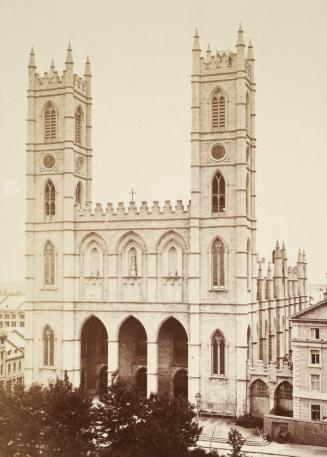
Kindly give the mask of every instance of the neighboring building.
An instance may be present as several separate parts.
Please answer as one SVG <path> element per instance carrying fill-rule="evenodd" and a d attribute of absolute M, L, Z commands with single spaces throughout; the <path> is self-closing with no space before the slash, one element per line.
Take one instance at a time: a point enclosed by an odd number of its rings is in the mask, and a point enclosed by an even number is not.
<path fill-rule="evenodd" d="M 0 295 L 0 328 L 17 327 L 21 328 L 25 327 L 25 298 L 22 294 L 18 293 L 19 294 L 10 294 Z"/>
<path fill-rule="evenodd" d="M 18 329 L 0 329 L 0 388 L 5 386 L 10 389 L 14 384 L 24 384 L 24 336 Z"/>
<path fill-rule="evenodd" d="M 117 370 L 128 383 L 135 382 L 147 392 L 165 392 L 177 396 L 187 396 L 193 402 L 201 395 L 201 409 L 232 415 L 241 415 L 248 411 L 260 417 L 276 404 L 291 415 L 292 393 L 292 353 L 289 317 L 307 306 L 307 279 L 305 254 L 299 253 L 296 268 L 288 267 L 285 247 L 276 245 L 271 263 L 257 262 L 256 244 L 255 185 L 255 88 L 253 47 L 249 44 L 246 58 L 243 31 L 239 30 L 235 52 L 227 51 L 201 56 L 199 37 L 195 35 L 193 51 L 191 163 L 191 200 L 186 207 L 179 200 L 174 209 L 168 200 L 162 208 L 157 201 L 150 205 L 143 201 L 139 209 L 132 201 L 127 209 L 121 202 L 116 209 L 110 202 L 105 209 L 98 204 L 92 209 L 91 86 L 90 62 L 86 62 L 84 77 L 74 75 L 72 51 L 68 49 L 64 74 L 60 76 L 53 66 L 43 77 L 37 74 L 33 50 L 30 54 L 28 96 L 26 270 L 26 344 L 25 379 L 27 384 L 37 381 L 45 383 L 66 372 L 75 386 L 83 385 L 91 394 L 99 393 Z"/>
<path fill-rule="evenodd" d="M 320 302 L 294 314 L 290 319 L 292 330 L 293 376 L 293 417 L 286 417 L 285 411 L 277 407 L 264 416 L 264 430 L 274 439 L 284 438 L 288 441 L 293 441 L 305 444 L 313 444 L 327 446 L 327 292 L 325 298 Z"/>

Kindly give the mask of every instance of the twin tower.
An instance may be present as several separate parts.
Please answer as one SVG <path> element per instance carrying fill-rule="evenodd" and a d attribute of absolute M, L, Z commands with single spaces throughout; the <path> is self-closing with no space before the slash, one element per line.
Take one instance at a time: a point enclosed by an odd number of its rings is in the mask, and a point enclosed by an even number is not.
<path fill-rule="evenodd" d="M 246 378 L 247 330 L 253 319 L 253 307 L 256 301 L 255 136 L 255 93 L 253 48 L 251 44 L 246 48 L 240 27 L 235 51 L 201 53 L 198 33 L 194 36 L 192 77 L 191 198 L 187 208 L 179 202 L 174 210 L 168 201 L 162 209 L 156 201 L 151 205 L 144 202 L 138 208 L 133 201 L 128 208 L 108 204 L 107 208 L 92 205 L 91 86 L 90 64 L 87 59 L 83 78 L 74 74 L 72 51 L 69 45 L 64 71 L 60 76 L 53 65 L 42 77 L 37 72 L 32 49 L 28 69 L 26 271 L 27 308 L 26 383 L 48 381 L 67 372 L 73 383 L 96 393 L 110 380 L 110 375 L 118 370 L 127 382 L 139 382 L 147 392 L 156 391 L 187 396 L 192 402 L 199 393 L 203 402 L 211 402 L 226 411 L 227 400 L 230 414 L 241 413 L 246 407 L 247 383 Z"/>

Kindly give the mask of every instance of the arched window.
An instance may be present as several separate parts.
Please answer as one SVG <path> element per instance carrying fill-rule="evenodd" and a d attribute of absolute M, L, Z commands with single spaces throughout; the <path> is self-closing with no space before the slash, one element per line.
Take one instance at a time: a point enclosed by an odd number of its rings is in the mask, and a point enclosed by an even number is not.
<path fill-rule="evenodd" d="M 51 286 L 55 284 L 55 252 L 53 244 L 49 241 L 45 244 L 44 251 L 44 285 L 47 286 Z"/>
<path fill-rule="evenodd" d="M 168 276 L 176 276 L 178 275 L 177 258 L 177 251 L 175 247 L 173 246 L 171 246 L 168 251 Z"/>
<path fill-rule="evenodd" d="M 225 128 L 226 126 L 226 104 L 225 97 L 218 92 L 214 96 L 213 95 L 211 108 L 212 112 L 212 128 L 214 129 L 221 128 Z"/>
<path fill-rule="evenodd" d="M 215 287 L 225 286 L 225 273 L 224 269 L 225 265 L 225 251 L 224 246 L 221 240 L 218 237 L 214 242 L 211 249 L 212 265 L 212 286 Z"/>
<path fill-rule="evenodd" d="M 248 238 L 247 245 L 247 287 L 249 291 L 251 288 L 251 278 L 252 274 L 251 261 L 251 244 L 249 239 Z"/>
<path fill-rule="evenodd" d="M 128 256 L 128 270 L 129 276 L 134 277 L 138 276 L 137 275 L 137 252 L 135 248 L 133 247 L 129 249 Z"/>
<path fill-rule="evenodd" d="M 95 247 L 93 247 L 90 252 L 89 258 L 90 264 L 90 276 L 93 277 L 97 277 L 100 275 L 99 266 L 99 252 L 97 248 Z"/>
<path fill-rule="evenodd" d="M 55 109 L 52 103 L 48 102 L 45 109 L 44 116 L 45 125 L 44 126 L 45 137 L 45 141 L 52 141 L 56 140 L 57 136 L 57 114 Z"/>
<path fill-rule="evenodd" d="M 82 200 L 82 186 L 80 181 L 79 181 L 76 187 L 75 196 L 75 204 L 81 206 Z"/>
<path fill-rule="evenodd" d="M 246 214 L 249 219 L 251 216 L 251 191 L 250 178 L 249 174 L 247 174 L 246 183 Z"/>
<path fill-rule="evenodd" d="M 214 213 L 225 212 L 226 208 L 225 207 L 225 180 L 223 176 L 222 176 L 220 172 L 217 172 L 213 179 L 212 184 L 212 212 Z"/>
<path fill-rule="evenodd" d="M 225 375 L 225 340 L 223 335 L 218 329 L 212 339 L 211 345 L 212 359 L 212 375 Z"/>
<path fill-rule="evenodd" d="M 50 366 L 50 367 L 54 366 L 54 333 L 50 327 L 48 326 L 47 325 L 43 332 L 43 365 L 46 366 Z"/>
<path fill-rule="evenodd" d="M 51 216 L 55 215 L 55 187 L 52 181 L 50 180 L 46 182 L 44 193 L 44 212 L 46 216 Z"/>
<path fill-rule="evenodd" d="M 82 130 L 82 110 L 80 106 L 79 105 L 75 113 L 75 140 L 76 144 L 81 144 Z"/>

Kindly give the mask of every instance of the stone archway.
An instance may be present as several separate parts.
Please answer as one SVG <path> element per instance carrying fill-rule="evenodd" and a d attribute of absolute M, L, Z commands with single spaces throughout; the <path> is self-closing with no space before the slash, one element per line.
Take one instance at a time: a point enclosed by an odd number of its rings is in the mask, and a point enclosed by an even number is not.
<path fill-rule="evenodd" d="M 183 326 L 174 318 L 170 318 L 163 323 L 160 329 L 158 339 L 158 391 L 160 395 L 166 393 L 173 397 L 176 393 L 176 386 L 178 395 L 182 393 L 187 395 L 187 381 L 188 359 L 188 341 L 187 334 Z M 177 374 L 182 370 L 184 374 Z"/>
<path fill-rule="evenodd" d="M 144 377 L 139 379 L 137 378 L 137 374 L 141 368 L 145 369 L 141 372 L 146 378 L 147 362 L 147 337 L 146 332 L 142 324 L 135 318 L 131 316 L 123 322 L 120 328 L 119 335 L 119 377 L 126 382 L 127 385 L 137 384 L 138 380 L 142 385 L 142 391 L 144 388 Z M 145 385 L 145 392 L 146 390 L 146 383 Z"/>
<path fill-rule="evenodd" d="M 275 402 L 276 414 L 278 415 L 292 417 L 293 415 L 293 386 L 287 381 L 283 381 L 276 387 L 274 398 Z"/>
<path fill-rule="evenodd" d="M 250 412 L 251 416 L 260 418 L 263 417 L 265 413 L 269 411 L 269 389 L 266 383 L 260 379 L 258 379 L 252 383 L 250 387 Z"/>
<path fill-rule="evenodd" d="M 101 393 L 105 390 L 108 383 L 108 377 L 107 373 L 108 363 L 108 335 L 105 327 L 101 321 L 93 315 L 83 324 L 81 335 L 81 386 L 91 395 L 97 395 Z"/>

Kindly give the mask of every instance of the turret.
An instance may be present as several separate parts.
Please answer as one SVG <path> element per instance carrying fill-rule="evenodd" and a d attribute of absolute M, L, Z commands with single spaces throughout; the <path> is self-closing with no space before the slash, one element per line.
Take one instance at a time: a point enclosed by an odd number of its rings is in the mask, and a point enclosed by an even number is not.
<path fill-rule="evenodd" d="M 72 82 L 73 78 L 73 59 L 71 46 L 70 42 L 67 49 L 67 52 L 65 66 L 65 77 L 71 79 Z"/>
<path fill-rule="evenodd" d="M 243 66 L 244 64 L 244 56 L 245 48 L 244 37 L 241 22 L 240 25 L 238 33 L 238 37 L 236 46 L 238 61 L 239 65 Z"/>
<path fill-rule="evenodd" d="M 36 71 L 35 56 L 33 46 L 30 51 L 28 69 L 29 77 L 29 81 L 32 82 L 34 81 Z"/>
<path fill-rule="evenodd" d="M 209 42 L 208 45 L 206 53 L 206 62 L 209 63 L 211 62 L 211 50 Z"/>
<path fill-rule="evenodd" d="M 91 94 L 91 78 L 92 78 L 90 61 L 88 55 L 85 63 L 84 78 L 86 82 L 87 86 L 87 95 L 90 96 Z"/>
<path fill-rule="evenodd" d="M 194 37 L 193 50 L 192 48 L 193 58 L 193 74 L 199 74 L 200 72 L 200 65 L 201 51 L 198 31 L 197 28 Z"/>

